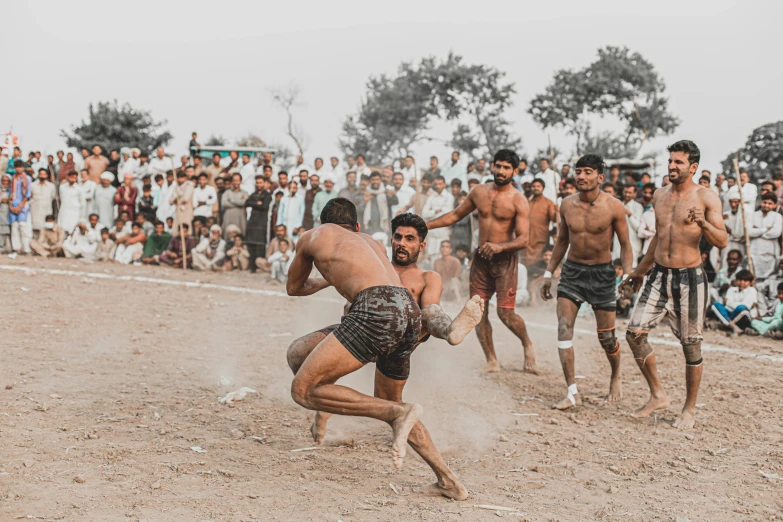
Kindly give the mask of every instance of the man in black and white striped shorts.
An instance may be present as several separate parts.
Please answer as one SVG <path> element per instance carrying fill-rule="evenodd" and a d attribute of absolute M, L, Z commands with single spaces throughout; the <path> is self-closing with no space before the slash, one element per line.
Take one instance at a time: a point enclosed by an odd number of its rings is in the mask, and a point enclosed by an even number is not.
<path fill-rule="evenodd" d="M 693 182 L 692 177 L 697 171 L 701 153 L 695 143 L 684 139 L 669 147 L 668 175 L 672 185 L 656 190 L 653 200 L 656 223 L 656 236 L 652 238 L 647 253 L 622 286 L 631 284 L 638 295 L 626 336 L 637 363 L 650 386 L 651 397 L 647 404 L 635 412 L 634 417 L 641 418 L 646 417 L 656 410 L 669 408 L 670 403 L 658 376 L 656 358 L 647 340 L 648 332 L 668 316 L 672 330 L 682 345 L 686 363 L 686 402 L 680 415 L 672 425 L 682 430 L 692 428 L 695 422 L 695 406 L 703 368 L 701 351 L 702 331 L 709 296 L 706 275 L 703 269 L 699 244 L 702 234 L 711 245 L 724 249 L 729 242 L 722 216 L 722 202 L 714 192 Z"/>

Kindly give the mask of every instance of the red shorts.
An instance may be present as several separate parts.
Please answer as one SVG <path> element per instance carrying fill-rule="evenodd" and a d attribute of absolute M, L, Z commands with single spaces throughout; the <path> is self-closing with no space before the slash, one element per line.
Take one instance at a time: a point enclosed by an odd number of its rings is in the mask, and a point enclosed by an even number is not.
<path fill-rule="evenodd" d="M 506 252 L 494 255 L 490 260 L 482 258 L 476 250 L 471 267 L 470 276 L 470 296 L 478 295 L 487 302 L 497 292 L 497 307 L 514 309 L 515 305 L 518 277 L 518 267 L 517 252 Z"/>

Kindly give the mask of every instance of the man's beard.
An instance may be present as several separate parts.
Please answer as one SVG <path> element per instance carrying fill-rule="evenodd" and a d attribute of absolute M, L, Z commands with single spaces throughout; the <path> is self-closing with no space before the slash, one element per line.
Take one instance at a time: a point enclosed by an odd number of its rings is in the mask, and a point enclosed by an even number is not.
<path fill-rule="evenodd" d="M 669 173 L 669 181 L 673 184 L 679 185 L 685 182 L 687 175 L 682 175 L 682 174 L 678 172 L 677 175 L 677 179 L 673 179 L 672 177 L 672 173 Z"/>
<path fill-rule="evenodd" d="M 402 251 L 408 253 L 408 257 L 404 259 L 399 259 L 397 255 L 397 251 L 395 251 L 393 258 L 393 263 L 399 266 L 408 266 L 417 262 L 419 255 L 418 251 L 412 254 L 406 251 L 402 250 Z"/>
<path fill-rule="evenodd" d="M 510 177 L 505 179 L 504 181 L 500 181 L 497 177 L 495 177 L 494 182 L 497 186 L 503 186 L 507 185 L 513 181 L 513 178 Z"/>

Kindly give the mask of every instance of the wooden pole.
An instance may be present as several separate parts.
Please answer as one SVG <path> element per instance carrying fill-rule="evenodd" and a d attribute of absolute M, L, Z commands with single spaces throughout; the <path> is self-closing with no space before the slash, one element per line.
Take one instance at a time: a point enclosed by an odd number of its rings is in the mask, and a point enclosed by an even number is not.
<path fill-rule="evenodd" d="M 742 190 L 742 186 L 738 162 L 738 155 L 735 155 L 733 162 L 740 201 L 740 207 L 742 214 L 746 251 L 746 255 L 750 272 L 755 276 L 755 273 L 752 258 L 750 254 L 750 239 L 748 229 L 747 218 Z"/>
<path fill-rule="evenodd" d="M 186 239 L 182 225 L 182 217 L 180 207 L 180 201 L 179 196 L 177 193 L 176 206 L 176 213 L 180 236 L 181 241 L 182 257 L 183 270 L 187 271 L 186 246 Z M 174 171 L 174 176 L 176 180 L 177 169 L 175 166 Z"/>

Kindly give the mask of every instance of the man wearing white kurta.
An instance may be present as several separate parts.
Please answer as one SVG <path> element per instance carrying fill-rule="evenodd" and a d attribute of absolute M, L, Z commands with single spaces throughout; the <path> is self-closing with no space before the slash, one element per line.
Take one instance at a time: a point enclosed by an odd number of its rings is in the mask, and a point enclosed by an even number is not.
<path fill-rule="evenodd" d="M 746 246 L 744 232 L 745 228 L 742 209 L 740 202 L 739 192 L 736 186 L 728 190 L 727 198 L 729 205 L 729 211 L 724 214 L 724 221 L 728 234 L 728 246 L 722 250 L 722 265 L 725 265 L 728 252 L 737 249 L 744 257 L 746 254 Z M 744 214 L 748 215 L 747 209 Z"/>
<path fill-rule="evenodd" d="M 114 175 L 107 171 L 100 175 L 101 184 L 95 189 L 95 207 L 94 212 L 98 214 L 99 218 L 99 222 L 101 227 L 109 228 L 113 225 L 114 221 L 115 208 L 114 199 L 117 189 L 110 184 L 114 181 Z"/>
<path fill-rule="evenodd" d="M 95 211 L 94 203 L 95 191 L 97 184 L 96 182 L 89 178 L 89 173 L 86 171 L 82 171 L 81 181 L 79 185 L 80 190 L 83 192 L 85 200 L 85 206 L 83 209 L 83 213 L 80 217 L 86 217 Z"/>
<path fill-rule="evenodd" d="M 174 187 L 173 177 L 167 177 L 158 194 L 157 208 L 156 215 L 157 219 L 164 223 L 165 223 L 167 218 L 173 217 L 176 211 L 176 205 L 170 203 L 171 194 L 173 193 Z"/>
<path fill-rule="evenodd" d="M 541 172 L 535 176 L 545 181 L 545 186 L 543 195 L 557 205 L 558 194 L 560 182 L 560 178 L 559 174 L 550 168 L 550 164 L 548 159 L 541 159 L 540 164 Z"/>
<path fill-rule="evenodd" d="M 174 166 L 171 158 L 165 155 L 164 147 L 158 147 L 156 151 L 156 157 L 151 159 L 148 170 L 152 177 L 158 174 L 165 175 L 168 170 L 173 170 Z"/>
<path fill-rule="evenodd" d="M 87 220 L 82 219 L 78 221 L 78 228 L 74 226 L 75 232 L 70 235 L 65 241 L 63 245 L 63 250 L 66 258 L 71 258 L 82 257 L 91 261 L 97 248 L 98 239 L 96 236 L 95 231 L 91 229 Z"/>
<path fill-rule="evenodd" d="M 243 154 L 241 158 L 242 164 L 239 172 L 242 179 L 240 188 L 249 194 L 255 193 L 255 183 L 256 169 L 251 163 L 249 155 Z"/>
<path fill-rule="evenodd" d="M 86 201 L 82 190 L 77 182 L 77 175 L 76 171 L 71 171 L 68 176 L 67 182 L 60 185 L 60 210 L 58 218 L 58 223 L 63 229 L 66 234 L 71 234 L 79 221 L 87 212 L 86 207 Z"/>
<path fill-rule="evenodd" d="M 465 167 L 459 163 L 460 157 L 460 153 L 457 151 L 453 151 L 451 157 L 451 162 L 445 165 L 441 169 L 441 174 L 445 179 L 447 186 L 450 186 L 452 179 L 459 179 L 462 183 L 462 187 L 467 188 L 467 175 Z"/>
<path fill-rule="evenodd" d="M 298 184 L 292 182 L 289 186 L 290 193 L 281 199 L 278 212 L 276 225 L 285 225 L 290 239 L 292 238 L 295 229 L 301 227 L 303 221 L 305 205 L 305 199 L 297 196 L 298 188 Z"/>
<path fill-rule="evenodd" d="M 392 176 L 392 184 L 395 190 L 395 195 L 397 198 L 398 203 L 391 206 L 390 210 L 391 214 L 390 219 L 394 218 L 402 208 L 406 208 L 409 204 L 411 200 L 416 194 L 415 189 L 408 185 L 404 184 L 404 176 L 398 172 Z"/>
<path fill-rule="evenodd" d="M 31 188 L 30 214 L 33 231 L 40 233 L 45 227 L 46 219 L 46 215 L 53 215 L 53 202 L 56 196 L 56 188 L 54 184 L 48 181 L 49 171 L 42 171 L 36 181 L 32 183 Z"/>
<path fill-rule="evenodd" d="M 454 210 L 454 197 L 446 188 L 446 184 L 445 179 L 441 176 L 437 176 L 433 184 L 433 189 L 434 193 L 430 195 L 422 210 L 422 217 L 426 220 L 430 220 L 443 215 Z M 439 253 L 441 241 L 448 239 L 450 235 L 449 229 L 444 227 L 428 231 L 427 252 L 430 256 L 435 256 Z"/>
<path fill-rule="evenodd" d="M 193 192 L 193 200 L 194 216 L 196 217 L 200 216 L 206 218 L 212 217 L 212 210 L 213 206 L 217 201 L 217 194 L 215 188 L 207 184 L 208 180 L 208 177 L 206 173 L 201 173 L 198 178 L 198 184 Z"/>
<path fill-rule="evenodd" d="M 780 253 L 780 239 L 783 232 L 783 216 L 775 211 L 777 204 L 777 198 L 772 192 L 762 196 L 761 209 L 753 213 L 752 223 L 748 230 L 751 241 L 751 250 L 750 254 L 752 259 L 756 278 L 762 280 L 767 278 L 774 274 L 777 270 Z"/>
<path fill-rule="evenodd" d="M 419 178 L 415 162 L 412 156 L 408 156 L 403 160 L 403 164 L 400 171 L 403 175 L 405 185 L 410 185 L 411 180 L 418 180 Z"/>

